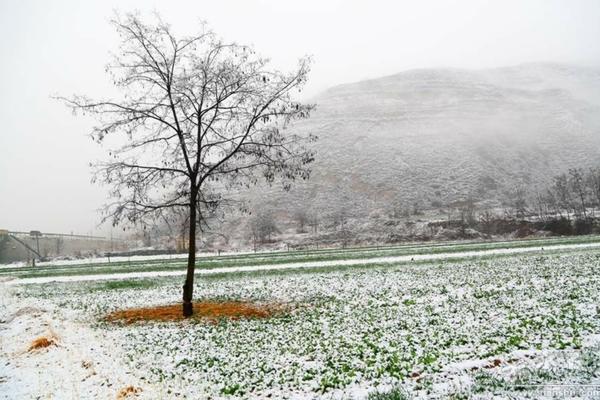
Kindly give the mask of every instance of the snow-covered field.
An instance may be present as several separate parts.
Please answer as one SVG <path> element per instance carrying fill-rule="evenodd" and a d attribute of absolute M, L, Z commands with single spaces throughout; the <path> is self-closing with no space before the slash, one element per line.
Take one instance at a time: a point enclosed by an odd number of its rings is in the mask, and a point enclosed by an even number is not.
<path fill-rule="evenodd" d="M 600 246 L 600 236 L 565 237 L 504 241 L 468 242 L 415 243 L 392 246 L 383 246 L 292 251 L 279 251 L 256 253 L 233 253 L 220 255 L 197 253 L 197 273 L 218 273 L 221 269 L 235 267 L 226 271 L 272 268 L 288 268 L 349 265 L 366 262 L 373 264 L 378 260 L 383 263 L 398 262 L 408 260 L 417 260 L 446 259 L 471 255 L 476 256 L 511 254 L 522 252 L 538 252 L 543 249 L 547 251 L 585 247 L 593 247 Z M 63 260 L 31 266 L 10 264 L 1 266 L 0 276 L 16 278 L 21 279 L 13 283 L 43 283 L 53 281 L 69 280 L 124 279 L 134 277 L 171 276 L 184 274 L 187 260 L 180 255 L 154 255 L 152 256 L 137 256 L 130 259 L 114 258 L 109 262 L 107 258 L 72 260 L 67 264 Z M 49 278 L 53 276 L 57 279 L 41 279 L 32 280 L 28 278 Z"/>
<path fill-rule="evenodd" d="M 411 254 L 399 256 L 375 257 L 325 261 L 307 261 L 301 262 L 247 265 L 243 266 L 230 266 L 205 269 L 200 268 L 196 271 L 196 275 L 209 275 L 226 273 L 297 269 L 324 268 L 333 268 L 345 266 L 391 264 L 395 263 L 414 262 L 463 258 L 507 255 L 548 251 L 552 252 L 556 251 L 589 248 L 600 248 L 600 243 L 581 243 L 577 244 L 553 245 L 512 248 L 496 248 L 485 250 L 478 250 L 451 252 L 445 252 L 430 254 Z M 31 284 L 41 284 L 53 282 L 74 282 L 104 280 L 118 280 L 134 278 L 151 278 L 175 276 L 182 276 L 186 274 L 186 269 L 177 270 L 141 271 L 115 273 L 60 275 L 23 278 L 5 281 L 8 285 Z"/>
<path fill-rule="evenodd" d="M 423 259 L 420 263 L 359 264 L 317 269 L 251 269 L 199 275 L 195 291 L 198 299 L 243 300 L 287 305 L 290 311 L 270 319 L 237 321 L 168 323 L 111 324 L 101 321 L 106 313 L 116 309 L 174 303 L 180 298 L 181 277 L 157 277 L 116 281 L 101 280 L 8 285 L 0 282 L 0 398 L 116 398 L 119 391 L 128 386 L 139 388 L 138 398 L 312 398 L 363 399 L 374 391 L 404 390 L 409 398 L 583 398 L 599 398 L 600 386 L 600 249 L 590 246 L 489 257 Z M 42 333 L 56 336 L 58 345 L 28 353 L 30 342 Z"/>

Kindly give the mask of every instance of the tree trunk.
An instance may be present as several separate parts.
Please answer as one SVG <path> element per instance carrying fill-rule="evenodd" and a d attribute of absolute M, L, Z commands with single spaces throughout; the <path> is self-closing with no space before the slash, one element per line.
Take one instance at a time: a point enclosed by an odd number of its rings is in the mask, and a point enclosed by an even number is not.
<path fill-rule="evenodd" d="M 587 216 L 585 204 L 585 197 L 583 193 L 580 193 L 580 198 L 582 206 L 583 215 L 585 220 L 587 221 Z"/>
<path fill-rule="evenodd" d="M 196 243 L 196 223 L 197 191 L 192 188 L 190 198 L 190 217 L 188 255 L 188 263 L 185 283 L 183 287 L 183 317 L 190 317 L 193 313 L 193 305 L 192 301 L 193 295 L 193 286 L 195 265 Z"/>

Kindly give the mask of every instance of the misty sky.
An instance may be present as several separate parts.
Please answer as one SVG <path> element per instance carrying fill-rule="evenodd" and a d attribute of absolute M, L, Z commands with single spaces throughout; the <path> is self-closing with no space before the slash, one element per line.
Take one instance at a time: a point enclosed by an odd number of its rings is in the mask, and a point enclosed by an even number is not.
<path fill-rule="evenodd" d="M 94 121 L 74 116 L 60 103 L 51 99 L 51 95 L 85 94 L 91 97 L 101 97 L 114 93 L 104 71 L 110 52 L 117 50 L 117 38 L 108 22 L 115 9 L 125 12 L 137 9 L 144 13 L 156 10 L 181 34 L 192 33 L 198 21 L 205 20 L 224 39 L 252 45 L 262 54 L 271 58 L 275 67 L 283 69 L 293 67 L 300 56 L 313 54 L 314 64 L 305 96 L 313 96 L 332 85 L 392 74 L 411 68 L 444 67 L 479 68 L 511 65 L 527 62 L 544 61 L 600 66 L 600 1 L 557 0 L 439 1 L 292 1 L 270 0 L 208 1 L 54 1 L 0 0 L 0 229 L 106 234 L 108 228 L 98 228 L 99 216 L 95 210 L 106 201 L 106 188 L 91 185 L 89 162 L 104 157 L 105 152 L 87 136 Z"/>

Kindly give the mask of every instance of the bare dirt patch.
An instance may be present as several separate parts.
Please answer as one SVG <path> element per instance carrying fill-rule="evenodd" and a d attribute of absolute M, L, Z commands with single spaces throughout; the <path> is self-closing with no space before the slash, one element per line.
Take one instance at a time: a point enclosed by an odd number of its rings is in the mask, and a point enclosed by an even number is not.
<path fill-rule="evenodd" d="M 133 397 L 137 397 L 137 394 L 142 392 L 142 388 L 132 386 L 128 386 L 122 389 L 121 389 L 117 395 L 117 400 L 121 400 Z"/>
<path fill-rule="evenodd" d="M 194 313 L 191 319 L 213 322 L 223 319 L 262 318 L 269 318 L 284 311 L 282 306 L 265 304 L 257 304 L 246 302 L 224 302 L 202 301 L 194 303 Z M 159 321 L 163 322 L 180 321 L 185 320 L 182 314 L 182 304 L 169 305 L 141 308 L 135 308 L 124 310 L 119 310 L 106 315 L 105 320 L 109 322 L 120 322 L 128 324 L 137 322 L 150 321 Z"/>
<path fill-rule="evenodd" d="M 41 336 L 32 341 L 28 350 L 30 352 L 41 349 L 56 345 L 56 340 L 54 337 L 50 336 L 46 337 L 47 336 Z"/>

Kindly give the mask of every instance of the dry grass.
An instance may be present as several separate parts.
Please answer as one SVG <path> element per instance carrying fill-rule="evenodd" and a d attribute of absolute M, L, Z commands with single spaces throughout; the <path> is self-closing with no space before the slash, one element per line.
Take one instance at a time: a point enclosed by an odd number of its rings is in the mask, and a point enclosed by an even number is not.
<path fill-rule="evenodd" d="M 41 336 L 32 341 L 32 342 L 28 350 L 29 352 L 49 347 L 55 345 L 56 345 L 56 338 L 52 336 Z"/>
<path fill-rule="evenodd" d="M 192 318 L 196 320 L 205 320 L 210 322 L 214 322 L 220 319 L 261 318 L 268 318 L 283 311 L 282 306 L 272 305 L 255 304 L 246 302 L 223 302 L 204 301 L 194 303 L 194 314 Z M 140 308 L 136 308 L 116 311 L 109 314 L 104 319 L 110 322 L 123 322 L 128 324 L 143 321 L 158 321 L 167 322 L 184 320 L 181 304 Z"/>
<path fill-rule="evenodd" d="M 117 395 L 117 400 L 122 400 L 131 397 L 136 397 L 138 393 L 142 392 L 142 388 L 132 386 L 128 386 L 122 389 L 121 389 Z"/>

